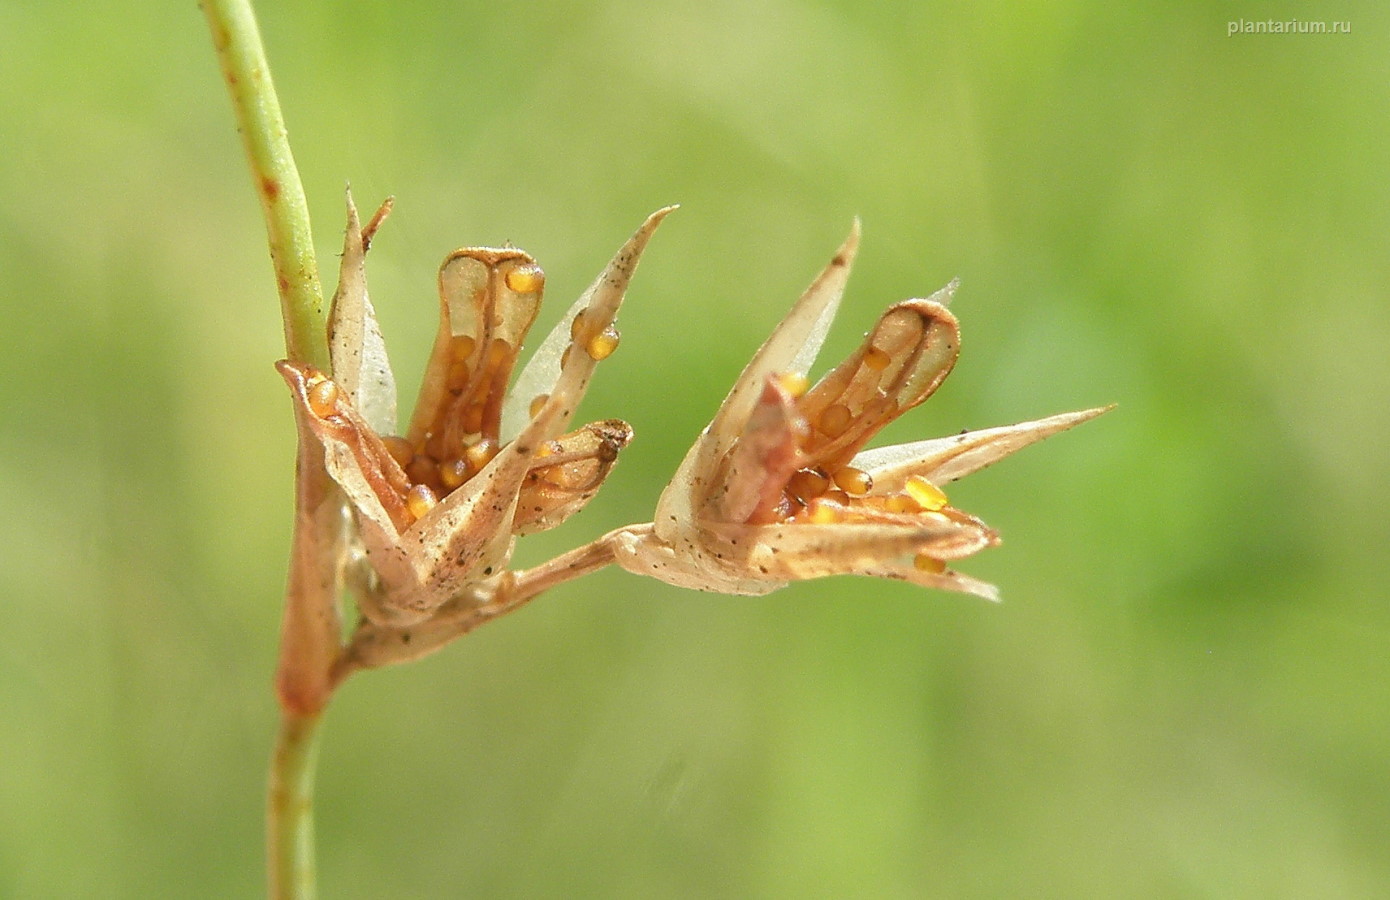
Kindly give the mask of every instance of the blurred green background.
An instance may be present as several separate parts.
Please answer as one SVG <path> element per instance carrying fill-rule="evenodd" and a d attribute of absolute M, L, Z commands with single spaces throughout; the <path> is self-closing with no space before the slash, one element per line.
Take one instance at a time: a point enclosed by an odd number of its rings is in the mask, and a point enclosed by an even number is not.
<path fill-rule="evenodd" d="M 550 274 L 545 330 L 648 211 L 683 203 L 653 241 L 623 310 L 623 349 L 601 368 L 583 414 L 630 419 L 638 434 L 599 501 L 559 530 L 524 541 L 518 559 L 529 565 L 623 523 L 648 519 L 657 493 L 747 358 L 860 215 L 865 243 L 827 359 L 850 348 L 884 305 L 962 277 L 963 361 L 936 399 L 891 427 L 888 440 L 943 434 L 1115 401 L 1120 410 L 957 485 L 952 500 L 1002 530 L 1006 544 L 960 566 L 1003 587 L 1004 605 L 851 577 L 797 585 L 762 599 L 698 595 L 610 570 L 563 588 L 422 663 L 352 679 L 329 710 L 319 783 L 321 888 L 324 897 L 1372 897 L 1390 893 L 1390 605 L 1386 604 L 1390 421 L 1390 74 L 1386 9 L 1372 2 L 996 3 L 626 2 L 600 3 L 263 3 L 262 22 L 331 284 L 346 180 L 364 207 L 394 193 L 398 207 L 371 254 L 371 285 L 408 403 L 434 333 L 434 267 L 453 246 L 510 241 L 535 253 Z M 283 351 L 262 226 L 203 21 L 192 0 L 117 5 L 0 3 L 0 623 L 0 897 L 249 897 L 262 890 L 262 779 L 277 716 L 269 690 L 288 536 L 293 436 L 285 388 L 270 366 Z M 1351 35 L 1226 35 L 1230 19 L 1350 20 Z"/>

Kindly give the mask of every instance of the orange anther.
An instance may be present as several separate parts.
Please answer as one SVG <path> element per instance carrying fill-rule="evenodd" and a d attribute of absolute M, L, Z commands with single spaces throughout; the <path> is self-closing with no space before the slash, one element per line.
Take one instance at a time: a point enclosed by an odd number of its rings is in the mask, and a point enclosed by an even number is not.
<path fill-rule="evenodd" d="M 796 399 L 804 395 L 809 386 L 809 381 L 805 375 L 794 372 L 786 372 L 776 375 L 776 382 L 792 399 Z"/>
<path fill-rule="evenodd" d="M 817 423 L 819 430 L 829 437 L 834 438 L 841 436 L 847 431 L 851 423 L 852 415 L 848 407 L 842 404 L 833 404 L 825 409 L 821 414 Z"/>
<path fill-rule="evenodd" d="M 438 503 L 438 499 L 433 490 L 424 484 L 415 484 L 408 490 L 405 498 L 407 507 L 411 514 L 417 519 L 421 518 L 431 510 Z"/>
<path fill-rule="evenodd" d="M 474 337 L 467 335 L 462 335 L 453 338 L 451 346 L 451 354 L 454 359 L 459 361 L 466 360 L 473 355 L 477 343 Z"/>
<path fill-rule="evenodd" d="M 320 380 L 310 382 L 306 388 L 308 405 L 313 414 L 321 418 L 335 415 L 337 411 L 337 402 L 340 395 L 340 391 L 336 383 L 325 378 Z"/>
<path fill-rule="evenodd" d="M 446 377 L 446 384 L 452 391 L 459 392 L 466 386 L 470 375 L 470 369 L 468 363 L 465 359 L 455 359 L 449 362 Z"/>
<path fill-rule="evenodd" d="M 510 357 L 513 352 L 509 343 L 504 338 L 494 338 L 488 348 L 487 359 L 487 366 L 492 367 L 500 365 Z"/>
<path fill-rule="evenodd" d="M 830 480 L 824 473 L 817 469 L 800 469 L 793 473 L 787 484 L 787 490 L 795 499 L 804 504 L 824 493 L 830 486 Z"/>
<path fill-rule="evenodd" d="M 887 352 L 875 346 L 870 346 L 866 351 L 863 357 L 862 361 L 865 366 L 871 370 L 876 372 L 883 371 L 888 365 L 891 359 Z"/>
<path fill-rule="evenodd" d="M 604 331 L 587 341 L 585 345 L 585 350 L 592 360 L 599 361 L 605 359 L 617 349 L 620 339 L 619 331 L 610 324 Z"/>
<path fill-rule="evenodd" d="M 946 565 L 944 561 L 935 558 L 923 553 L 919 553 L 914 558 L 914 567 L 920 571 L 939 574 L 945 571 Z"/>
<path fill-rule="evenodd" d="M 518 293 L 531 293 L 543 289 L 545 277 L 543 270 L 537 265 L 521 265 L 507 272 L 504 278 L 505 283 L 508 288 Z"/>
<path fill-rule="evenodd" d="M 849 466 L 845 466 L 833 473 L 833 479 L 836 485 L 848 494 L 861 496 L 866 494 L 872 489 L 873 481 L 870 475 L 865 471 Z"/>
<path fill-rule="evenodd" d="M 948 499 L 943 491 L 925 477 L 919 475 L 915 475 L 908 478 L 904 486 L 906 493 L 924 509 L 929 510 L 938 510 L 948 505 Z"/>
<path fill-rule="evenodd" d="M 570 334 L 572 340 L 579 340 L 585 329 L 588 309 L 578 311 L 571 323 Z"/>
<path fill-rule="evenodd" d="M 907 493 L 898 493 L 886 497 L 885 507 L 889 512 L 898 513 L 916 513 L 922 511 L 922 506 Z"/>
<path fill-rule="evenodd" d="M 470 468 L 475 472 L 481 470 L 496 456 L 499 451 L 497 444 L 489 439 L 484 439 L 469 447 L 465 452 L 465 457 Z"/>
<path fill-rule="evenodd" d="M 839 521 L 841 511 L 834 505 L 817 498 L 807 505 L 808 521 L 813 524 L 831 524 Z"/>
<path fill-rule="evenodd" d="M 466 460 L 460 458 L 441 462 L 438 467 L 438 474 L 440 482 L 446 490 L 451 491 L 461 485 L 467 480 L 469 473 L 469 466 Z"/>

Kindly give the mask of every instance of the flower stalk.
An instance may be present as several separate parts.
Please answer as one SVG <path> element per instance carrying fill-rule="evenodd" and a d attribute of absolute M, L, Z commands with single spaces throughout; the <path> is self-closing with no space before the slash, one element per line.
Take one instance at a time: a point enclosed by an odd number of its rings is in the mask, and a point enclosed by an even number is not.
<path fill-rule="evenodd" d="M 320 715 L 285 714 L 275 747 L 270 776 L 267 815 L 267 842 L 270 897 L 276 900 L 308 900 L 316 894 L 316 876 L 314 850 L 313 791 L 319 744 Z"/>
<path fill-rule="evenodd" d="M 324 469 L 322 454 L 307 453 L 301 445 L 296 464 L 296 511 L 276 684 L 283 716 L 270 768 L 267 810 L 267 867 L 270 897 L 299 900 L 314 897 L 313 790 L 319 721 L 331 691 L 330 672 L 338 654 L 337 563 L 341 545 L 341 494 Z M 330 365 L 324 305 L 305 194 L 292 153 L 261 37 L 250 0 L 201 0 L 265 220 L 280 303 L 287 357 L 327 369 Z"/>
<path fill-rule="evenodd" d="M 293 156 L 259 30 L 250 0 L 202 0 L 202 7 L 211 31 L 213 42 L 230 95 L 254 183 L 263 210 L 282 311 L 288 358 L 327 369 L 328 349 L 325 334 L 326 312 L 320 282 L 305 194 Z"/>

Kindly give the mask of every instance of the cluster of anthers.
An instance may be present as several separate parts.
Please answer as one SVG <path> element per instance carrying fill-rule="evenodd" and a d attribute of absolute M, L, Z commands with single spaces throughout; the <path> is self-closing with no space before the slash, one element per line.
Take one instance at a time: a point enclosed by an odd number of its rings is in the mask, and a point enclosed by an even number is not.
<path fill-rule="evenodd" d="M 868 451 L 864 446 L 886 424 L 933 394 L 959 355 L 958 323 L 947 307 L 955 282 L 928 299 L 903 301 L 882 314 L 857 351 L 811 386 L 807 375 L 838 307 L 858 243 L 858 227 L 753 358 L 658 500 L 654 522 L 623 527 L 532 570 L 509 570 L 515 536 L 554 527 L 584 506 L 598 492 L 633 430 L 616 418 L 565 431 L 597 364 L 619 345 L 614 319 L 641 252 L 670 207 L 650 215 L 542 344 L 508 390 L 522 343 L 539 310 L 545 275 L 532 257 L 517 249 L 462 248 L 447 257 L 439 272 L 440 326 L 412 418 L 401 434 L 396 426 L 394 381 L 365 285 L 365 253 L 387 205 L 363 229 L 349 199 L 349 224 L 329 328 L 333 377 L 301 363 L 279 363 L 295 398 L 301 441 L 322 450 L 325 469 L 345 497 L 351 520 L 341 574 L 354 593 L 362 619 L 339 665 L 341 672 L 416 658 L 553 586 L 611 563 L 683 587 L 737 594 L 762 594 L 797 580 L 844 573 L 885 577 L 997 599 L 995 587 L 953 571 L 948 564 L 998 542 L 996 532 L 950 504 L 941 487 L 1022 447 L 1100 414 L 1103 408 Z"/>

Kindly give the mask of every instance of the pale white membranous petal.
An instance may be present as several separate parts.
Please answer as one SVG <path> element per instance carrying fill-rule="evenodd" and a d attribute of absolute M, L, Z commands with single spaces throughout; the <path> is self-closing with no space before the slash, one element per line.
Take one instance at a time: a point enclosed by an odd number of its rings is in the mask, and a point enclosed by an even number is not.
<path fill-rule="evenodd" d="M 577 399 L 582 397 L 597 364 L 616 348 L 618 336 L 613 324 L 626 287 L 651 236 L 662 221 L 678 207 L 673 205 L 658 210 L 649 216 L 588 288 L 573 304 L 539 346 L 519 375 L 504 407 L 501 428 L 503 439 L 517 434 L 530 415 L 529 408 L 537 397 L 558 391 Z M 572 407 L 563 413 L 559 427 L 565 427 L 573 413 Z M 571 345 L 578 349 L 569 353 Z"/>
<path fill-rule="evenodd" d="M 898 490 L 911 475 L 921 475 L 939 486 L 953 482 L 1029 445 L 1100 415 L 1114 407 L 1106 406 L 1051 416 L 1043 419 L 903 444 L 865 450 L 854 457 L 850 464 L 867 472 L 881 489 Z"/>
<path fill-rule="evenodd" d="M 675 475 L 659 499 L 653 524 L 658 537 L 674 545 L 687 536 L 681 532 L 692 522 L 710 474 L 717 461 L 739 437 L 767 377 L 780 372 L 806 372 L 813 363 L 837 311 L 859 243 L 860 227 L 856 218 L 850 234 L 828 266 L 809 287 L 749 362 L 711 421 L 688 452 Z"/>
<path fill-rule="evenodd" d="M 364 233 L 350 191 L 346 196 L 347 222 L 338 286 L 331 303 L 328 327 L 331 360 L 335 379 L 367 422 L 380 434 L 390 434 L 396 430 L 396 385 L 380 328 L 368 294 L 365 271 L 365 258 L 372 234 L 390 212 L 393 200 L 389 197 L 373 216 Z"/>
<path fill-rule="evenodd" d="M 326 470 L 346 495 L 372 576 L 359 599 L 363 614 L 382 625 L 401 626 L 423 621 L 453 597 L 487 595 L 477 587 L 502 575 L 518 533 L 551 527 L 581 508 L 596 492 L 632 433 L 626 423 L 612 419 L 561 435 L 584 392 L 595 365 L 617 345 L 613 322 L 640 253 L 668 209 L 647 218 L 576 307 L 582 321 L 564 324 L 574 334 L 545 391 L 525 396 L 525 414 L 515 434 L 504 439 L 501 424 L 509 376 L 540 302 L 545 276 L 530 256 L 517 249 L 465 248 L 450 255 L 440 269 L 440 328 L 412 418 L 405 436 L 384 435 L 395 414 L 380 399 L 390 376 L 362 270 L 366 246 L 355 212 L 350 210 L 342 277 L 333 315 L 333 379 L 303 363 L 279 362 L 300 415 L 301 438 L 322 446 Z"/>
<path fill-rule="evenodd" d="M 807 390 L 806 376 L 842 294 L 860 236 L 857 220 L 849 238 L 750 362 L 660 498 L 653 524 L 621 530 L 609 538 L 618 564 L 630 571 L 688 588 L 738 594 L 762 594 L 794 581 L 844 573 L 886 577 L 998 600 L 995 587 L 948 569 L 946 564 L 998 543 L 998 535 L 980 520 L 953 507 L 938 486 L 976 470 L 1024 446 L 1100 414 L 1104 408 L 1055 416 L 1044 420 L 876 450 L 861 449 L 885 424 L 930 397 L 952 369 L 959 353 L 959 325 L 946 305 L 956 288 L 955 281 L 928 299 L 899 302 L 883 313 L 858 350 Z"/>

